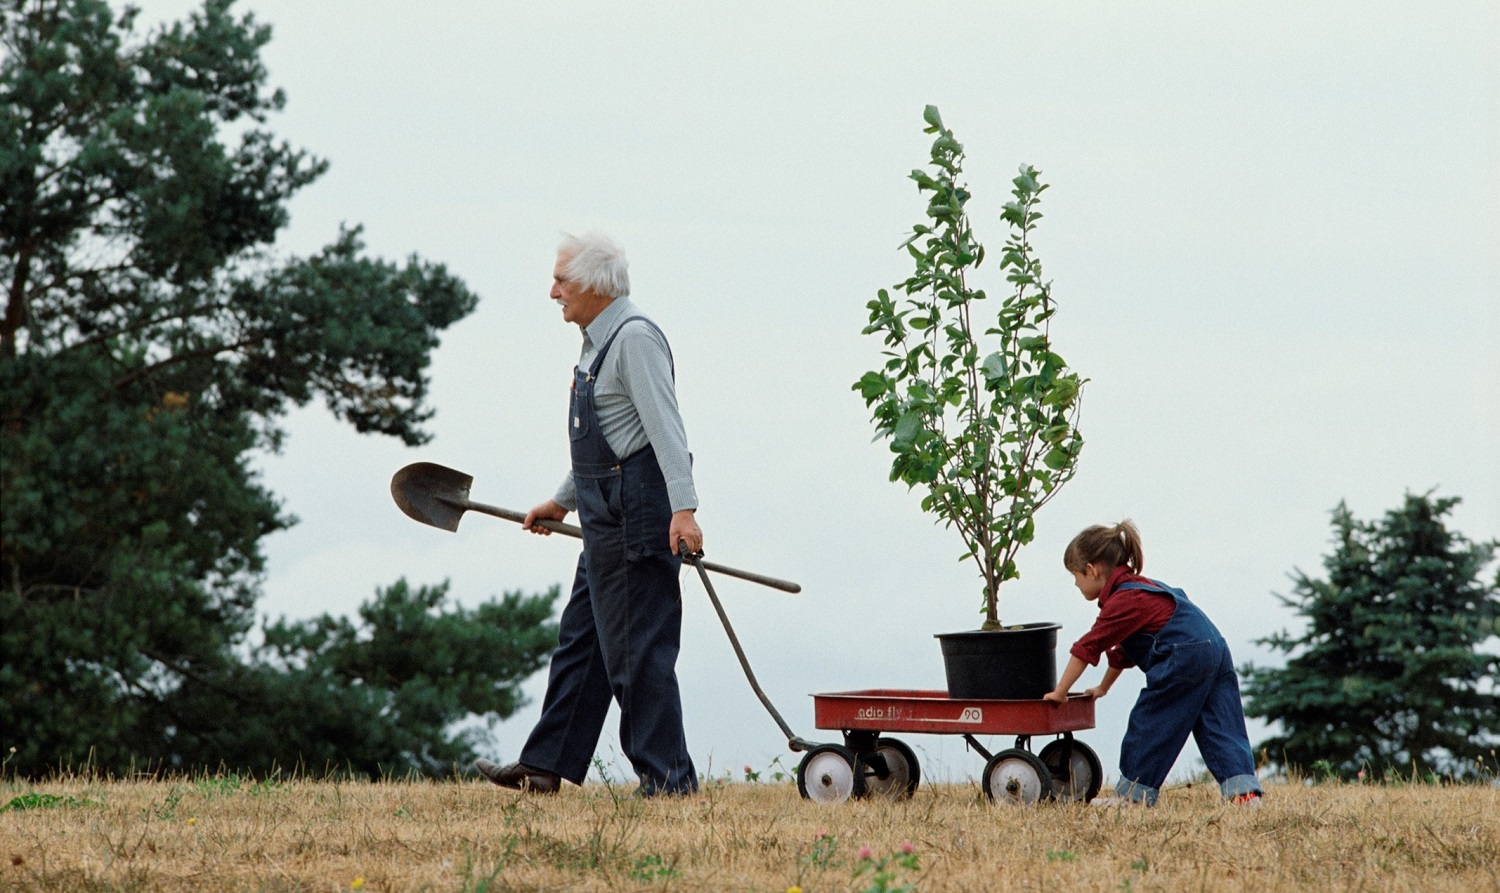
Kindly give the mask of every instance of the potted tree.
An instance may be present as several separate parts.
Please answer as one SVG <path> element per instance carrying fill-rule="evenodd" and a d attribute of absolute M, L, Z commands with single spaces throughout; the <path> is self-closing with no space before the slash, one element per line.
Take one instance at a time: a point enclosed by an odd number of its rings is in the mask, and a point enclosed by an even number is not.
<path fill-rule="evenodd" d="M 1015 559 L 1018 550 L 1034 539 L 1034 515 L 1073 477 L 1083 442 L 1077 427 L 1082 380 L 1054 350 L 1049 332 L 1055 304 L 1032 245 L 1041 194 L 1047 189 L 1036 169 L 1023 164 L 1001 217 L 1011 227 L 999 264 L 1010 292 L 997 303 L 971 281 L 987 254 L 974 235 L 965 207 L 971 194 L 960 180 L 964 150 L 933 105 L 925 108 L 926 133 L 935 134 L 929 168 L 910 173 L 920 192 L 929 196 L 925 217 L 902 247 L 916 263 L 913 275 L 870 301 L 867 333 L 884 338 L 884 367 L 864 374 L 855 386 L 871 409 L 878 437 L 888 438 L 894 456 L 890 478 L 926 490 L 921 507 L 958 532 L 966 548 L 961 560 L 976 561 L 983 584 L 984 621 L 980 630 L 940 635 L 951 696 L 973 698 L 1037 698 L 1056 685 L 1056 623 L 1003 625 L 997 601 L 1002 584 L 1019 576 Z"/>

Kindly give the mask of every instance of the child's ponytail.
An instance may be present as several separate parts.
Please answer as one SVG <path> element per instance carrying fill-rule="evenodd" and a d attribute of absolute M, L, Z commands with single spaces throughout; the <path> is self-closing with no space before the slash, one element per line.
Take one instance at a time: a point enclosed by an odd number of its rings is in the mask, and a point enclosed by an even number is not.
<path fill-rule="evenodd" d="M 1137 575 L 1143 571 L 1143 547 L 1139 532 L 1134 523 L 1127 519 L 1112 527 L 1100 525 L 1091 526 L 1076 536 L 1065 550 L 1064 565 L 1067 570 L 1081 573 L 1087 564 L 1098 564 L 1110 569 L 1124 565 Z"/>

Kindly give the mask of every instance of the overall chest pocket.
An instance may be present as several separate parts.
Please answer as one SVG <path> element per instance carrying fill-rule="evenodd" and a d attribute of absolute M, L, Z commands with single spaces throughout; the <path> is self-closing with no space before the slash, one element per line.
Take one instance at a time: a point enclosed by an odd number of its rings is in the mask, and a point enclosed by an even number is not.
<path fill-rule="evenodd" d="M 575 374 L 575 382 L 570 396 L 569 409 L 569 437 L 571 441 L 583 440 L 589 435 L 591 428 L 591 413 L 585 411 L 592 401 L 594 381 L 583 374 Z"/>

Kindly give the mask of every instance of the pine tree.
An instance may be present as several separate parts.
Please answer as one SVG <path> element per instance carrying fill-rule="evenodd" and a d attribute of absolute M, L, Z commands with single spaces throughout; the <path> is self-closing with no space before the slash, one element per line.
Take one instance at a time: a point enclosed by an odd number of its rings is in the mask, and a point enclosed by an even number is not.
<path fill-rule="evenodd" d="M 478 298 L 443 267 L 414 257 L 400 265 L 365 256 L 357 227 L 310 257 L 278 257 L 272 249 L 292 195 L 319 178 L 327 164 L 278 140 L 262 126 L 286 99 L 267 87 L 260 52 L 271 31 L 224 0 L 209 0 L 187 19 L 140 36 L 129 8 L 116 16 L 103 0 L 0 0 L 0 470 L 0 738 L 9 771 L 32 775 L 87 762 L 102 770 L 333 765 L 361 772 L 437 772 L 471 756 L 466 738 L 447 727 L 470 713 L 508 715 L 520 702 L 516 683 L 539 667 L 556 634 L 546 621 L 555 594 L 507 597 L 469 612 L 444 609 L 445 586 L 412 593 L 403 582 L 378 595 L 358 631 L 334 619 L 267 630 L 267 651 L 249 647 L 264 564 L 260 541 L 294 523 L 253 471 L 255 453 L 280 449 L 286 410 L 318 399 L 358 430 L 420 444 L 427 439 L 426 371 L 440 332 L 472 311 Z"/>
<path fill-rule="evenodd" d="M 1472 543 L 1443 522 L 1459 499 L 1412 496 L 1378 522 L 1360 522 L 1342 502 L 1334 511 L 1335 551 L 1325 558 L 1326 580 L 1295 573 L 1293 596 L 1281 599 L 1309 622 L 1302 634 L 1280 633 L 1259 641 L 1292 656 L 1282 668 L 1245 668 L 1246 714 L 1275 721 L 1283 730 L 1260 745 L 1272 763 L 1351 778 L 1362 770 L 1378 778 L 1388 773 L 1469 777 L 1494 771 L 1500 732 L 1500 656 L 1484 648 L 1500 630 L 1500 572 L 1489 583 L 1481 579 L 1500 542 Z"/>

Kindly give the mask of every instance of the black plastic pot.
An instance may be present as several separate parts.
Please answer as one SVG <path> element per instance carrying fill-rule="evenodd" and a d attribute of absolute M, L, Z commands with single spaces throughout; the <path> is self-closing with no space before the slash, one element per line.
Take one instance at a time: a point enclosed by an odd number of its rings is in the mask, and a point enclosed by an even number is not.
<path fill-rule="evenodd" d="M 950 698 L 966 699 L 1038 699 L 1055 687 L 1057 681 L 1056 646 L 1059 623 L 1032 623 L 994 631 L 969 631 L 936 635 L 942 648 Z"/>

